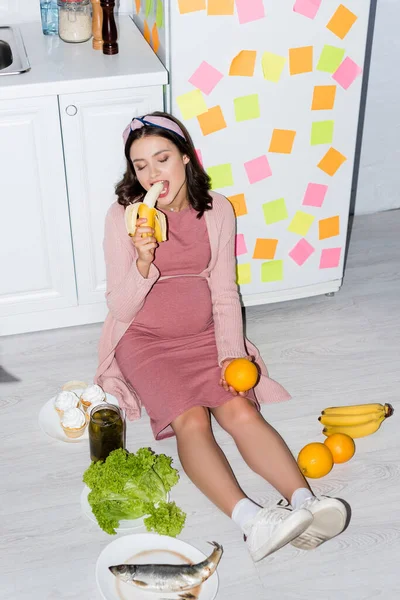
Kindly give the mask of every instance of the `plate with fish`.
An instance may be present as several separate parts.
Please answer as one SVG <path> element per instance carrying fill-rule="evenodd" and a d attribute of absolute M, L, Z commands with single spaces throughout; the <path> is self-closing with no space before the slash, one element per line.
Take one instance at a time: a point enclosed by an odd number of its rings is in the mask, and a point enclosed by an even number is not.
<path fill-rule="evenodd" d="M 128 535 L 116 539 L 103 549 L 96 563 L 96 581 L 103 600 L 212 600 L 216 597 L 218 589 L 218 575 L 216 570 L 224 549 L 216 542 L 210 542 L 210 551 L 206 554 L 191 545 L 176 538 L 149 533 Z"/>

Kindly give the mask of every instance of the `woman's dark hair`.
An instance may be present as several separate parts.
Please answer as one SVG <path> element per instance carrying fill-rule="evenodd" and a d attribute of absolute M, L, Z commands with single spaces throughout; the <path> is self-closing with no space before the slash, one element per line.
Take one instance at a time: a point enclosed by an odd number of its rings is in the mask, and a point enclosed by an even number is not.
<path fill-rule="evenodd" d="M 189 203 L 198 213 L 197 217 L 202 218 L 204 211 L 212 209 L 212 198 L 209 192 L 211 185 L 210 178 L 203 168 L 200 162 L 190 136 L 185 127 L 174 117 L 166 113 L 156 111 L 145 116 L 149 117 L 154 116 L 167 118 L 177 123 L 183 132 L 186 139 L 172 131 L 155 126 L 147 125 L 130 132 L 125 145 L 125 155 L 127 162 L 127 169 L 122 179 L 116 186 L 116 194 L 118 198 L 118 203 L 125 207 L 135 202 L 141 201 L 145 195 L 145 191 L 138 180 L 130 156 L 130 150 L 133 142 L 144 137 L 153 136 L 159 136 L 165 138 L 173 143 L 182 155 L 187 155 L 190 159 L 186 166 L 186 180 Z"/>

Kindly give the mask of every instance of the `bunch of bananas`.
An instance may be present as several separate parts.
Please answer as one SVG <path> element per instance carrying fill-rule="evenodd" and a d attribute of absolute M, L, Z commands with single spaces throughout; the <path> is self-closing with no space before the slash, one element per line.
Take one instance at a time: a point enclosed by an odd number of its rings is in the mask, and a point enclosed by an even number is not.
<path fill-rule="evenodd" d="M 329 436 L 335 433 L 343 433 L 348 435 L 352 438 L 361 438 L 375 433 L 385 419 L 393 414 L 393 407 L 389 404 L 371 403 L 373 404 L 366 404 L 328 408 L 322 411 L 319 421 L 324 425 L 323 434 Z"/>

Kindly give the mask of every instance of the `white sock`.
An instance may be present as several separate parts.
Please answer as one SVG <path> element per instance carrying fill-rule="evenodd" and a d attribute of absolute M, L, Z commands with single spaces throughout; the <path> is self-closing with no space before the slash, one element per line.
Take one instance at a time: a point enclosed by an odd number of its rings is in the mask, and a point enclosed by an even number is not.
<path fill-rule="evenodd" d="M 293 494 L 291 500 L 291 505 L 294 510 L 301 508 L 301 507 L 305 501 L 316 496 L 307 488 L 298 488 Z"/>
<path fill-rule="evenodd" d="M 235 505 L 231 517 L 234 522 L 245 532 L 244 526 L 261 510 L 261 507 L 249 499 L 248 498 L 244 498 Z"/>

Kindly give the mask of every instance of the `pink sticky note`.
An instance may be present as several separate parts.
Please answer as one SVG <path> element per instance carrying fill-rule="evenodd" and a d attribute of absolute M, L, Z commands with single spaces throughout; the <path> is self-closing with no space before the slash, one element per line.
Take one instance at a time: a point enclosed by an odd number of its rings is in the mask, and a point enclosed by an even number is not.
<path fill-rule="evenodd" d="M 244 236 L 243 234 L 237 234 L 235 240 L 235 252 L 236 256 L 242 255 L 247 253 L 247 249 L 245 241 Z"/>
<path fill-rule="evenodd" d="M 346 57 L 332 76 L 333 79 L 338 82 L 340 86 L 347 90 L 357 77 L 357 76 L 361 74 L 362 70 L 353 60 L 348 57 Z"/>
<path fill-rule="evenodd" d="M 203 61 L 198 68 L 189 79 L 190 83 L 207 95 L 211 93 L 211 92 L 222 78 L 223 78 L 223 74 L 221 73 L 215 68 L 208 63 Z"/>
<path fill-rule="evenodd" d="M 272 175 L 272 173 L 267 157 L 264 155 L 250 161 L 244 163 L 244 165 L 250 184 L 252 184 L 268 177 Z"/>
<path fill-rule="evenodd" d="M 325 197 L 328 187 L 327 185 L 313 183 L 309 183 L 306 190 L 303 200 L 302 205 L 306 206 L 321 207 L 324 201 Z"/>
<path fill-rule="evenodd" d="M 258 20 L 265 17 L 265 12 L 264 7 L 263 0 L 236 0 L 236 6 L 240 25 L 253 21 Z"/>
<path fill-rule="evenodd" d="M 314 19 L 320 7 L 322 0 L 296 0 L 295 5 L 294 3 L 293 11 L 298 13 L 311 19 Z"/>
<path fill-rule="evenodd" d="M 338 267 L 340 261 L 341 251 L 341 247 L 337 248 L 330 248 L 322 250 L 319 268 L 321 269 Z"/>
<path fill-rule="evenodd" d="M 301 267 L 304 263 L 311 255 L 315 250 L 313 246 L 307 242 L 307 240 L 303 238 L 297 243 L 289 253 L 289 256 Z"/>
<path fill-rule="evenodd" d="M 199 160 L 200 163 L 203 167 L 203 162 L 202 153 L 200 149 L 196 149 L 195 151 Z"/>

